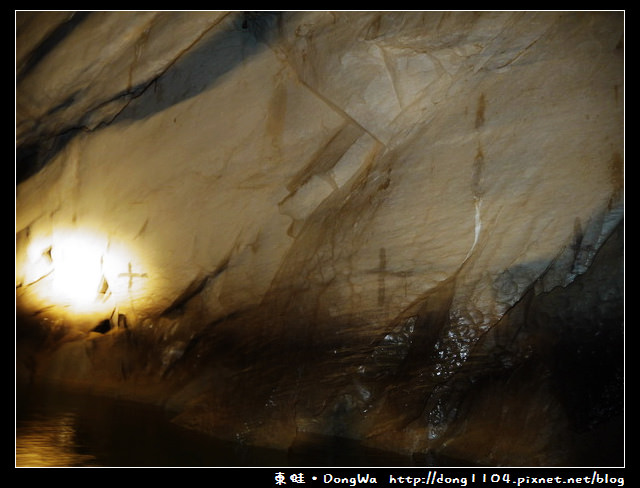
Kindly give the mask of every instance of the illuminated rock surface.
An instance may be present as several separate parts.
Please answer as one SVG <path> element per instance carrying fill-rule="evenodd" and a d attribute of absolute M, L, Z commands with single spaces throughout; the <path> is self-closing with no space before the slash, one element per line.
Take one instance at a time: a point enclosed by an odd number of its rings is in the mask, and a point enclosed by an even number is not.
<path fill-rule="evenodd" d="M 219 437 L 253 445 L 287 449 L 309 433 L 352 438 L 372 447 L 421 456 L 444 455 L 478 465 L 622 464 L 624 110 L 623 17 L 620 13 L 263 13 L 67 13 L 17 13 L 16 225 L 17 381 L 52 382 L 159 405 L 174 413 L 176 422 Z"/>

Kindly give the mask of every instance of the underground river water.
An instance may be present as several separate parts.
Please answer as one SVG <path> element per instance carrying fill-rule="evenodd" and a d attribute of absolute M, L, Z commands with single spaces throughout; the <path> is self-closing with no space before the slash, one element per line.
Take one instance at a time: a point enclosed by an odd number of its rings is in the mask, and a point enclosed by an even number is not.
<path fill-rule="evenodd" d="M 342 439 L 323 443 L 308 442 L 292 449 L 288 452 L 244 446 L 215 439 L 173 424 L 163 412 L 157 408 L 119 400 L 57 391 L 30 391 L 17 393 L 15 424 L 16 444 L 15 467 L 277 467 L 304 466 L 371 467 L 424 465 L 424 461 L 366 448 Z"/>

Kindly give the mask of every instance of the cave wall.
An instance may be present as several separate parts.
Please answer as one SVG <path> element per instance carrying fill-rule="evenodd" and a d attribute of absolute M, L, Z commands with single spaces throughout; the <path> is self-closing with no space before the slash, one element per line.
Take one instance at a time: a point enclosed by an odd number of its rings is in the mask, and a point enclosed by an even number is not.
<path fill-rule="evenodd" d="M 291 447 L 306 433 L 353 438 L 372 446 L 410 454 L 438 453 L 486 464 L 583 462 L 578 447 L 601 432 L 619 439 L 623 315 L 624 113 L 624 15 L 619 12 L 47 12 L 16 13 L 16 255 L 17 377 L 19 382 L 53 382 L 157 404 L 174 413 L 176 422 L 220 437 L 277 448 Z M 71 296 L 55 293 L 57 261 L 70 235 L 90 233 L 101 274 L 91 301 L 80 309 Z M 589 389 L 581 383 L 565 391 L 558 383 L 574 381 L 601 358 L 601 391 L 582 407 L 570 396 Z M 87 245 L 75 240 L 71 254 Z"/>

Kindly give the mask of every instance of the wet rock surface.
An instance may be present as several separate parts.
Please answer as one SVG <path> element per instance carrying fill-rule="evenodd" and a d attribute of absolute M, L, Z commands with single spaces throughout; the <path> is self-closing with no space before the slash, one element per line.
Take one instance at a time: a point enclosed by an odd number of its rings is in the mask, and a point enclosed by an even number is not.
<path fill-rule="evenodd" d="M 161 406 L 182 426 L 248 446 L 309 449 L 309 439 L 347 439 L 362 446 L 420 458 L 456 459 L 472 465 L 618 465 L 623 462 L 624 310 L 623 14 L 612 12 L 470 12 L 98 13 L 76 14 L 22 12 L 17 14 L 16 371 L 18 383 L 50 383 Z M 82 303 L 57 289 L 71 282 L 62 261 L 68 256 L 98 273 L 82 284 L 90 299 Z M 68 238 L 90 229 L 90 243 Z"/>

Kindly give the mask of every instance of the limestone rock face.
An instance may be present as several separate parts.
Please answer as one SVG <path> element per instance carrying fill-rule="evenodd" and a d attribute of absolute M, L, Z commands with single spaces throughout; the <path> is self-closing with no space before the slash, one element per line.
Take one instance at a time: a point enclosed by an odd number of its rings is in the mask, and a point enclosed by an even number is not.
<path fill-rule="evenodd" d="M 225 438 L 278 449 L 299 445 L 306 434 L 348 437 L 374 447 L 415 455 L 439 454 L 480 464 L 561 464 L 586 462 L 589 454 L 578 451 L 602 435 L 621 443 L 621 431 L 610 428 L 621 415 L 623 294 L 624 130 L 624 16 L 616 12 L 288 12 L 282 13 L 170 12 L 20 13 L 16 17 L 16 184 L 16 294 L 18 325 L 17 380 L 54 382 L 158 404 L 175 413 L 175 422 Z M 571 394 L 599 391 L 582 404 Z"/>

